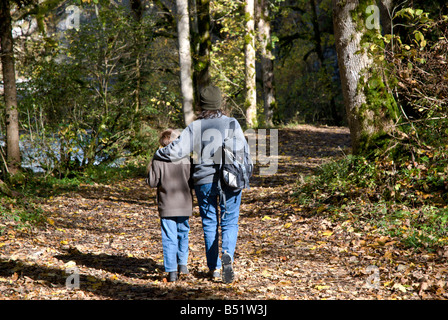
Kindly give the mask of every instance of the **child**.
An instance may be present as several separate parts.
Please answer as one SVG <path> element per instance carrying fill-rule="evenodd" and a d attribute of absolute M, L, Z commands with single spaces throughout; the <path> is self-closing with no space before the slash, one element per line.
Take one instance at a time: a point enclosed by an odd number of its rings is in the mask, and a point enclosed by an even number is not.
<path fill-rule="evenodd" d="M 165 271 L 168 272 L 168 282 L 176 281 L 179 273 L 189 274 L 187 266 L 189 249 L 188 250 L 189 234 L 189 218 L 192 214 L 193 202 L 191 189 L 192 185 L 190 174 L 190 161 L 185 159 L 175 162 L 167 162 L 153 159 L 148 166 L 147 184 L 151 187 L 157 187 L 157 194 L 158 208 L 161 220 L 162 241 Z M 162 133 L 159 142 L 163 148 L 173 141 L 179 136 L 178 132 L 168 129 Z"/>

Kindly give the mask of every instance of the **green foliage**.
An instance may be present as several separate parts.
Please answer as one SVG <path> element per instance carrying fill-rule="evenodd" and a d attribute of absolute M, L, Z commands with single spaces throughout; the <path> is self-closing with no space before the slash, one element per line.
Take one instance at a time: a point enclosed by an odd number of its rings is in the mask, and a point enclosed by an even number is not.
<path fill-rule="evenodd" d="M 29 199 L 19 198 L 0 197 L 0 236 L 4 233 L 7 228 L 12 228 L 20 230 L 26 228 L 37 225 L 45 220 L 42 209 L 37 205 L 29 201 Z"/>
<path fill-rule="evenodd" d="M 129 144 L 129 149 L 133 154 L 150 158 L 154 153 L 159 145 L 159 132 L 147 125 L 141 124 L 139 131 L 135 135 L 134 139 L 131 140 Z"/>
<path fill-rule="evenodd" d="M 30 50 L 22 63 L 21 74 L 30 80 L 22 85 L 21 117 L 25 120 L 22 127 L 28 131 L 28 137 L 46 158 L 39 164 L 49 173 L 54 173 L 61 177 L 65 176 L 74 170 L 80 170 L 88 166 L 92 166 L 98 158 L 110 163 L 121 157 L 148 153 L 155 148 L 154 137 L 158 135 L 154 128 L 180 125 L 181 114 L 176 77 L 171 73 L 153 71 L 171 69 L 177 65 L 177 54 L 169 51 L 168 40 L 154 38 L 154 29 L 157 21 L 153 15 L 146 15 L 139 21 L 130 15 L 124 7 L 116 7 L 104 2 L 98 9 L 98 16 L 94 6 L 85 4 L 82 11 L 89 13 L 90 19 L 81 23 L 79 29 L 68 30 L 57 40 L 55 36 L 32 43 L 35 50 Z M 73 160 L 80 152 L 83 156 L 79 161 Z M 42 53 L 35 57 L 35 51 Z"/>
<path fill-rule="evenodd" d="M 217 39 L 212 43 L 211 62 L 211 76 L 213 80 L 221 89 L 225 98 L 225 107 L 229 113 L 237 116 L 244 115 L 244 94 L 241 94 L 245 89 L 244 65 L 245 61 L 244 51 L 245 31 L 244 10 L 241 3 L 219 0 L 210 2 L 212 15 L 216 24 L 217 32 Z"/>
<path fill-rule="evenodd" d="M 298 122 L 319 123 L 343 125 L 345 116 L 337 64 L 332 23 L 332 8 L 331 1 L 315 1 L 316 6 L 317 24 L 314 20 L 313 11 L 310 1 L 296 1 L 296 5 L 281 4 L 276 11 L 279 28 L 273 33 L 279 40 L 276 45 L 278 58 L 275 64 L 275 76 L 278 107 L 274 115 L 276 123 Z M 316 34 L 320 37 L 317 44 Z"/>
<path fill-rule="evenodd" d="M 393 73 L 398 82 L 397 91 L 401 100 L 403 120 L 400 127 L 406 134 L 405 142 L 412 154 L 417 150 L 412 150 L 411 144 L 420 148 L 439 149 L 443 147 L 448 136 L 448 122 L 446 116 L 448 109 L 448 104 L 445 98 L 448 93 L 448 86 L 445 78 L 448 73 L 447 56 L 448 45 L 446 39 L 446 33 L 448 29 L 448 15 L 436 20 L 429 20 L 426 13 L 421 13 L 418 17 L 424 17 L 423 22 L 414 23 L 410 29 L 410 36 L 404 39 L 397 35 L 390 40 L 395 40 L 393 50 Z"/>
<path fill-rule="evenodd" d="M 355 156 L 349 155 L 337 161 L 324 165 L 310 179 L 300 186 L 296 194 L 299 202 L 308 206 L 312 212 L 326 212 L 334 218 L 343 220 L 348 218 L 358 221 L 360 226 L 368 222 L 372 225 L 376 225 L 383 233 L 399 237 L 405 245 L 432 247 L 443 246 L 448 243 L 447 223 L 448 219 L 447 205 L 448 201 L 446 190 L 448 186 L 445 182 L 448 178 L 446 149 L 436 154 L 423 152 L 414 161 L 404 160 L 400 162 L 378 158 L 373 161 L 361 156 Z"/>
<path fill-rule="evenodd" d="M 120 166 L 115 166 L 111 167 L 103 164 L 98 166 L 88 168 L 83 172 L 77 175 L 76 179 L 83 183 L 93 184 L 91 183 L 108 184 L 120 181 L 127 179 L 139 177 L 143 177 L 145 173 L 147 161 L 146 158 L 141 158 L 136 161 L 129 162 Z"/>
<path fill-rule="evenodd" d="M 387 144 L 379 145 L 377 150 L 366 157 L 350 155 L 321 167 L 314 176 L 300 186 L 297 194 L 298 200 L 309 205 L 312 211 L 318 213 L 326 212 L 335 219 L 356 221 L 360 229 L 367 224 L 374 225 L 380 232 L 397 237 L 407 246 L 416 248 L 423 247 L 429 249 L 446 246 L 448 242 L 447 226 L 448 154 L 447 105 L 445 97 L 448 92 L 443 76 L 447 74 L 447 51 L 446 30 L 448 30 L 448 17 L 444 16 L 436 20 L 429 19 L 429 14 L 420 9 L 404 8 L 397 12 L 393 22 L 398 27 L 404 27 L 406 32 L 401 31 L 395 34 L 376 35 L 383 45 L 372 38 L 366 38 L 363 46 L 383 68 L 383 75 L 374 74 L 370 81 L 359 89 L 365 90 L 373 88 L 377 95 L 387 88 L 393 89 L 398 107 L 396 130 L 389 138 Z M 368 105 L 375 104 L 376 96 L 367 94 Z M 384 77 L 391 81 L 383 82 Z"/>

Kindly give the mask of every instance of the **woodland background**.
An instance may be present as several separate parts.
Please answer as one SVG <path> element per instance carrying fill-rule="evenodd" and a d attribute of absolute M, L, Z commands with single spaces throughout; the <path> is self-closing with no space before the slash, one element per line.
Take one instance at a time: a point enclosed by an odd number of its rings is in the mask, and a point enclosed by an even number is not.
<path fill-rule="evenodd" d="M 420 256 L 446 259 L 448 239 L 448 142 L 447 100 L 448 94 L 448 7 L 444 0 L 254 0 L 131 0 L 127 1 L 91 0 L 64 1 L 1 0 L 0 25 L 2 74 L 0 90 L 4 98 L 0 102 L 1 168 L 0 249 L 22 232 L 36 232 L 57 227 L 48 207 L 56 196 L 62 204 L 67 192 L 84 192 L 88 186 L 109 185 L 128 179 L 142 179 L 146 165 L 157 148 L 159 131 L 168 127 L 182 128 L 192 120 L 196 107 L 197 94 L 202 86 L 212 82 L 222 89 L 225 111 L 238 119 L 244 128 L 274 128 L 280 130 L 280 169 L 278 175 L 268 178 L 255 173 L 255 184 L 272 197 L 282 199 L 273 214 L 292 208 L 287 218 L 323 217 L 339 228 L 362 235 L 354 247 L 371 248 L 398 245 Z M 446 284 L 415 277 L 403 277 L 399 282 L 384 281 L 383 286 L 404 293 L 414 290 L 422 297 L 431 290 L 438 297 L 444 297 Z M 332 229 L 318 222 L 318 234 L 326 239 L 333 235 Z M 283 186 L 278 181 L 286 171 L 291 179 Z M 248 205 L 264 202 L 251 193 Z M 342 142 L 341 129 L 350 135 L 350 143 Z M 321 159 L 318 165 L 306 166 L 308 159 Z M 378 237 L 362 238 L 374 230 Z M 273 220 L 264 210 L 263 221 Z M 279 218 L 278 227 L 289 225 Z M 446 277 L 446 267 L 438 274 Z"/>

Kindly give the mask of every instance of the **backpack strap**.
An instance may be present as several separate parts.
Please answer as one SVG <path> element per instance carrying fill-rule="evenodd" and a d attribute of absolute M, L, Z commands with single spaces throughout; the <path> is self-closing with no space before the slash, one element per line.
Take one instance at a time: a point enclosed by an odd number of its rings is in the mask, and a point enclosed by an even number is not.
<path fill-rule="evenodd" d="M 218 179 L 217 184 L 219 195 L 219 203 L 224 205 L 224 211 L 225 209 L 224 215 L 225 215 L 227 211 L 226 200 L 226 196 L 222 186 L 222 182 L 223 176 L 222 174 L 223 166 L 225 159 L 225 150 L 224 152 L 225 138 L 224 141 L 221 147 L 221 162 L 219 165 Z"/>
<path fill-rule="evenodd" d="M 219 203 L 224 205 L 224 213 L 223 217 L 227 212 L 226 200 L 226 196 L 225 192 L 222 187 L 221 180 L 221 176 L 218 180 L 217 184 L 218 188 L 219 196 Z"/>

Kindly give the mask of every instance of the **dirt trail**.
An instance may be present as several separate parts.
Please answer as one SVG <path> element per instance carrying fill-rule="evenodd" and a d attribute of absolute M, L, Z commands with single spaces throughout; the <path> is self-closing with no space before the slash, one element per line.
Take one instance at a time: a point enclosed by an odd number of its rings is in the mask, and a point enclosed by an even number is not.
<path fill-rule="evenodd" d="M 368 284 L 369 275 L 365 270 L 376 256 L 361 256 L 352 249 L 361 236 L 322 217 L 302 215 L 303 208 L 295 204 L 293 195 L 297 180 L 310 173 L 319 165 L 342 153 L 350 142 L 348 130 L 344 128 L 304 126 L 279 130 L 279 166 L 276 175 L 261 177 L 258 173 L 254 176 L 251 189 L 244 191 L 241 209 L 240 228 L 235 261 L 236 281 L 230 285 L 207 278 L 201 223 L 197 207 L 191 220 L 189 275 L 174 283 L 167 283 L 163 266 L 160 229 L 155 200 L 155 191 L 146 186 L 143 178 L 126 180 L 112 185 L 82 185 L 77 191 L 69 192 L 47 200 L 43 206 L 49 223 L 44 227 L 20 234 L 5 234 L 0 239 L 0 299 L 277 299 L 407 299 L 420 298 L 415 292 L 381 286 L 378 290 L 374 283 Z M 67 271 L 74 268 L 79 271 L 80 289 L 70 290 L 66 288 Z"/>

